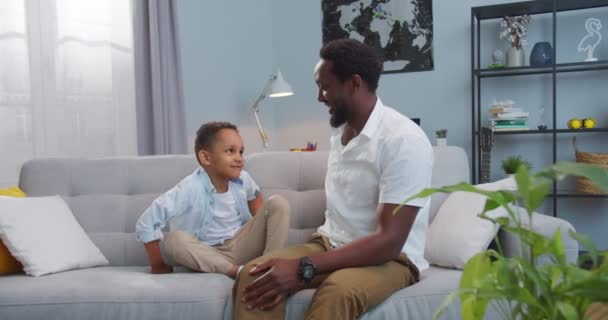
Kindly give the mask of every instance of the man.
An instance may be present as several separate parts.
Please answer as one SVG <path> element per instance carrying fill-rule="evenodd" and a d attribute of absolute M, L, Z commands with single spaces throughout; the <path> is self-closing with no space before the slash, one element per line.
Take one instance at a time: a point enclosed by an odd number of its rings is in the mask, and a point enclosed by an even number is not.
<path fill-rule="evenodd" d="M 321 59 L 315 68 L 315 79 L 319 89 L 318 100 L 328 106 L 331 126 L 335 128 L 332 135 L 325 186 L 327 199 L 326 220 L 308 243 L 283 249 L 251 261 L 238 276 L 234 290 L 234 319 L 284 319 L 286 297 L 304 288 L 317 288 L 307 315 L 307 319 L 354 319 L 386 299 L 393 293 L 418 281 L 420 271 L 429 267 L 423 256 L 428 222 L 428 199 L 413 200 L 393 213 L 402 201 L 430 186 L 433 159 L 432 148 L 425 134 L 414 122 L 383 104 L 375 94 L 381 71 L 381 65 L 372 48 L 353 40 L 341 39 L 329 43 L 319 51 Z"/>

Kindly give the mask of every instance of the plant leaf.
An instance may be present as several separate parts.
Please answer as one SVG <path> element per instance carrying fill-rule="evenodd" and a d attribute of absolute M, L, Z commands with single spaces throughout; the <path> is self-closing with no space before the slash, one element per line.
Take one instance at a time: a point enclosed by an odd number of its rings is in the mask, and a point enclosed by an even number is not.
<path fill-rule="evenodd" d="M 577 320 L 579 319 L 579 315 L 575 307 L 570 304 L 569 303 L 560 301 L 556 305 L 557 309 L 562 316 L 567 320 Z"/>
<path fill-rule="evenodd" d="M 556 259 L 559 265 L 563 265 L 566 264 L 566 259 L 565 248 L 562 237 L 562 233 L 560 228 L 558 228 L 555 232 L 552 238 L 551 243 L 551 250 L 550 250 L 552 254 Z"/>
<path fill-rule="evenodd" d="M 605 288 L 608 288 L 608 275 L 599 276 L 591 277 L 584 281 L 580 282 L 573 286 L 567 291 L 567 295 L 573 297 L 586 297 L 591 299 L 591 301 L 599 301 L 608 302 L 608 290 Z"/>
<path fill-rule="evenodd" d="M 572 231 L 574 230 L 569 230 L 569 235 L 582 245 L 583 248 L 587 251 L 587 255 L 592 259 L 593 266 L 596 266 L 598 262 L 598 252 L 595 246 L 589 237 L 585 235 Z"/>
<path fill-rule="evenodd" d="M 596 165 L 582 163 L 566 162 L 558 162 L 550 168 L 561 175 L 570 175 L 584 177 L 589 179 L 602 190 L 608 193 L 608 169 L 600 167 Z"/>
<path fill-rule="evenodd" d="M 526 166 L 520 166 L 515 176 L 515 179 L 517 183 L 519 193 L 527 210 L 528 214 L 530 214 L 537 209 L 543 204 L 544 200 L 551 188 L 551 180 L 539 175 L 532 176 L 530 175 Z"/>
<path fill-rule="evenodd" d="M 473 289 L 471 290 L 463 290 L 460 295 L 462 307 L 462 315 L 463 319 L 470 319 L 474 320 L 479 319 L 483 319 L 488 303 L 488 299 L 484 298 L 478 296 L 478 289 L 484 287 L 484 282 L 491 269 L 491 262 L 488 253 L 482 252 L 473 256 L 466 264 L 461 278 L 460 287 L 462 289 Z"/>

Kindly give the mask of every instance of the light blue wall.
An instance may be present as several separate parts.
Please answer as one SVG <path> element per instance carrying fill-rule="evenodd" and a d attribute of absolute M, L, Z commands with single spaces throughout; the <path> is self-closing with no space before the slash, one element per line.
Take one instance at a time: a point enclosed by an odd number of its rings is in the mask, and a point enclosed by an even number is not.
<path fill-rule="evenodd" d="M 330 132 L 326 107 L 316 101 L 316 88 L 312 75 L 322 41 L 321 32 L 322 15 L 319 1 L 301 0 L 271 0 L 250 2 L 233 0 L 204 5 L 207 1 L 180 0 L 183 57 L 190 131 L 201 122 L 215 118 L 233 121 L 246 128 L 253 129 L 248 109 L 259 93 L 269 69 L 279 67 L 295 92 L 294 96 L 264 102 L 264 124 L 270 129 L 273 151 L 305 146 L 306 140 L 319 141 L 319 149 L 327 149 Z M 433 0 L 435 71 L 382 75 L 378 94 L 386 104 L 409 116 L 422 118 L 422 127 L 434 143 L 434 130 L 448 128 L 448 144 L 461 146 L 470 152 L 471 100 L 470 67 L 470 7 L 511 1 L 463 0 Z M 558 91 L 559 123 L 564 123 L 568 118 L 592 116 L 608 125 L 608 94 L 605 72 L 559 75 Z M 482 105 L 486 106 L 494 99 L 512 99 L 532 113 L 531 124 L 535 126 L 539 119 L 538 107 L 551 108 L 551 78 L 546 76 L 491 79 L 483 83 Z M 608 205 L 606 200 L 559 200 L 560 215 L 573 223 L 578 230 L 591 235 L 599 247 L 608 248 L 608 234 L 604 230 L 608 224 Z M 583 24 L 586 17 L 597 16 L 603 20 L 605 39 L 595 52 L 601 57 L 608 59 L 608 10 L 564 14 L 558 26 L 558 53 L 561 61 L 583 60 L 584 55 L 576 52 L 577 43 L 585 33 Z M 550 139 L 545 136 L 498 137 L 493 154 L 493 179 L 502 178 L 499 161 L 512 154 L 521 154 L 538 168 L 551 163 Z M 497 40 L 498 20 L 484 24 L 482 65 L 488 65 L 493 48 L 507 48 L 505 43 Z M 526 60 L 534 43 L 549 37 L 550 27 L 548 17 L 535 17 L 530 30 Z M 601 135 L 579 137 L 581 150 L 607 152 Z M 570 136 L 559 137 L 559 158 L 573 159 Z M 246 140 L 249 150 L 259 150 L 259 142 L 254 131 L 250 131 Z M 246 44 L 247 50 L 234 49 Z M 548 122 L 551 116 L 548 111 L 545 116 Z M 211 78 L 207 74 L 221 74 Z M 206 14 L 212 9 L 217 10 L 212 14 Z"/>
<path fill-rule="evenodd" d="M 204 122 L 215 120 L 231 121 L 240 127 L 248 152 L 260 150 L 261 146 L 250 109 L 261 92 L 267 79 L 275 68 L 273 62 L 271 0 L 246 1 L 238 0 L 207 1 L 195 0 L 179 0 L 178 5 L 178 12 L 186 104 L 188 134 L 191 140 L 199 126 Z M 261 116 L 264 125 L 272 134 L 274 126 L 274 115 L 272 101 L 266 101 L 264 105 L 265 109 Z"/>

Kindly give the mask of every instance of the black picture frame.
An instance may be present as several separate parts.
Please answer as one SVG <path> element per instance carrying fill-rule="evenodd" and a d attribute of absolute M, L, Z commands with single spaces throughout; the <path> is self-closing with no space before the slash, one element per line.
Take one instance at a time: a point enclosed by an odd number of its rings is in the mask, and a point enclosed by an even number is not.
<path fill-rule="evenodd" d="M 335 39 L 350 38 L 359 40 L 375 48 L 384 66 L 383 73 L 393 73 L 427 71 L 434 70 L 432 0 L 322 0 L 322 36 L 324 45 Z M 392 8 L 408 8 L 405 10 L 396 10 Z"/>

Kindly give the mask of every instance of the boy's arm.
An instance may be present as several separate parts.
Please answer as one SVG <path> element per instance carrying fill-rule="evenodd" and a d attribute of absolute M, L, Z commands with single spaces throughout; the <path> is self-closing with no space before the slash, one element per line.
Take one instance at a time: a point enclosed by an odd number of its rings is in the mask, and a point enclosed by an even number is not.
<path fill-rule="evenodd" d="M 248 205 L 250 213 L 254 216 L 262 209 L 264 202 L 259 187 L 248 173 L 244 169 L 241 173 L 241 179 L 243 180 L 243 184 L 247 195 Z"/>
<path fill-rule="evenodd" d="M 163 259 L 161 254 L 160 247 L 160 240 L 156 240 L 147 243 L 144 245 L 148 256 L 151 268 L 151 274 L 171 273 L 173 270 L 172 266 L 166 264 Z"/>
<path fill-rule="evenodd" d="M 264 202 L 261 193 L 258 193 L 257 197 L 255 199 L 251 200 L 248 201 L 249 210 L 252 215 L 254 216 L 262 209 Z"/>
<path fill-rule="evenodd" d="M 165 263 L 162 257 L 160 247 L 160 241 L 163 237 L 162 230 L 168 220 L 178 215 L 182 214 L 189 205 L 189 198 L 190 196 L 188 188 L 184 188 L 178 184 L 178 185 L 156 199 L 142 215 L 137 222 L 136 227 L 136 234 L 138 241 L 143 242 L 151 267 L 151 273 L 164 273 L 171 272 L 172 268 Z"/>

